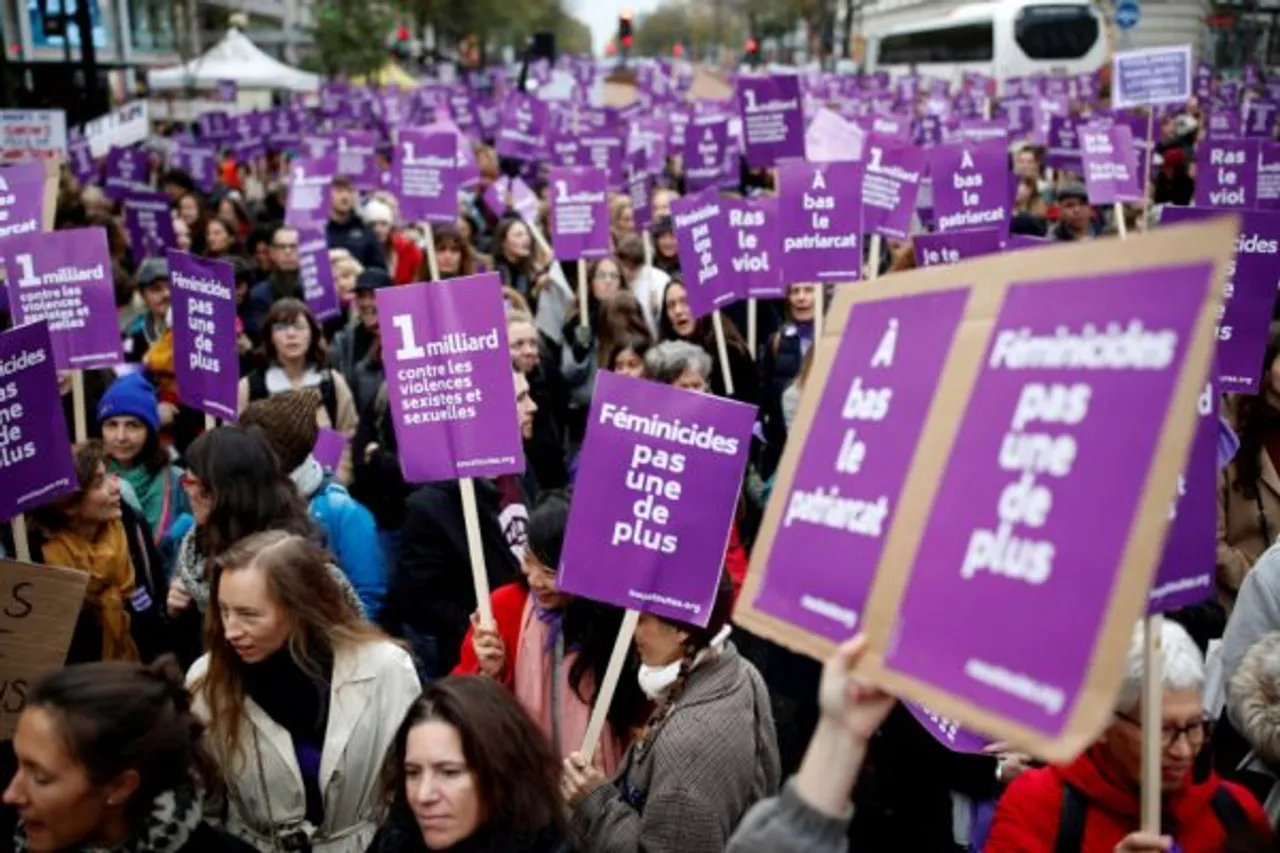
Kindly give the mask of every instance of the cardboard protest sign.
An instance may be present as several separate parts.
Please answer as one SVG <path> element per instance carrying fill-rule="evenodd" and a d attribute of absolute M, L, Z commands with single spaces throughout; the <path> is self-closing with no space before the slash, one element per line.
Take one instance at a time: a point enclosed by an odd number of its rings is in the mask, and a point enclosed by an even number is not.
<path fill-rule="evenodd" d="M 1263 210 L 1280 210 L 1280 142 L 1264 142 L 1259 145 L 1255 190 L 1255 199 L 1256 207 Z"/>
<path fill-rule="evenodd" d="M 611 252 L 611 239 L 608 195 L 609 177 L 604 170 L 591 167 L 556 167 L 549 170 L 548 180 L 551 209 L 551 240 L 556 258 L 594 260 L 609 256 Z"/>
<path fill-rule="evenodd" d="M 870 681 L 982 735 L 1013 742 L 1042 758 L 1061 761 L 1079 753 L 1110 717 L 1134 622 L 1143 614 L 1167 530 L 1170 505 L 1195 432 L 1196 403 L 1213 352 L 1213 325 L 1235 242 L 1235 223 L 1226 219 L 1191 228 L 1169 228 L 1120 242 L 1044 247 L 1033 258 L 1010 252 L 943 269 L 922 269 L 883 280 L 874 288 L 839 291 L 785 452 L 735 619 L 753 631 L 820 658 L 848 634 L 851 613 L 871 645 L 860 670 Z M 916 359 L 933 338 L 908 332 L 926 316 L 948 331 L 935 391 L 927 401 L 900 488 L 872 476 L 893 452 L 898 433 L 871 432 L 911 398 L 875 376 L 892 347 Z M 845 574 L 845 585 L 808 590 L 829 580 L 819 569 L 788 580 L 769 570 L 785 551 L 788 518 L 815 527 L 809 542 L 826 528 L 877 557 L 868 597 L 865 573 Z M 839 486 L 809 479 L 819 446 L 842 479 Z M 835 399 L 864 417 L 856 425 L 834 423 L 825 412 Z M 782 612 L 772 591 L 788 583 L 792 612 Z M 850 565 L 847 540 L 832 562 Z M 878 334 L 856 334 L 874 316 Z M 857 434 L 829 442 L 842 427 Z M 1009 642 L 1032 635 L 1037 643 Z"/>
<path fill-rule="evenodd" d="M 454 133 L 442 132 L 434 133 L 405 128 L 399 131 L 397 155 L 394 166 L 395 190 L 400 203 L 402 220 L 408 222 L 453 223 L 458 215 L 458 192 L 461 176 L 457 166 L 457 141 Z"/>
<path fill-rule="evenodd" d="M 740 291 L 745 298 L 768 299 L 784 298 L 786 289 L 782 283 L 778 247 L 777 197 L 773 198 L 743 199 L 725 198 L 721 202 L 727 213 L 726 224 L 730 248 L 729 263 L 732 274 L 741 280 Z"/>
<path fill-rule="evenodd" d="M 90 152 L 94 158 L 103 158 L 112 147 L 123 148 L 143 141 L 148 138 L 150 131 L 148 104 L 144 99 L 132 102 L 89 122 L 84 125 L 84 136 L 90 141 Z"/>
<path fill-rule="evenodd" d="M 742 123 L 742 136 L 748 166 L 757 170 L 773 167 L 778 159 L 804 157 L 806 149 L 803 103 L 801 97 L 799 76 L 792 74 L 778 74 L 766 76 L 740 76 L 736 83 L 739 112 Z"/>
<path fill-rule="evenodd" d="M 721 572 L 755 417 L 755 408 L 735 402 L 603 371 L 597 377 L 557 579 L 557 588 L 564 592 L 697 625 L 707 624 Z"/>
<path fill-rule="evenodd" d="M 333 277 L 332 267 L 329 258 L 329 249 L 326 232 L 322 226 L 309 226 L 298 229 L 299 284 L 305 301 L 316 318 L 323 321 L 338 315 L 341 311 Z"/>
<path fill-rule="evenodd" d="M 20 164 L 0 169 L 0 239 L 20 234 L 34 233 L 42 230 L 45 187 L 45 168 L 41 162 Z"/>
<path fill-rule="evenodd" d="M 858 281 L 862 273 L 861 202 L 862 165 L 843 161 L 812 165 L 802 160 L 786 159 L 778 164 L 778 200 L 783 284 Z"/>
<path fill-rule="evenodd" d="M 61 370 L 107 367 L 121 363 L 123 356 L 116 316 L 112 270 L 105 231 L 101 228 L 84 228 L 18 235 L 5 240 L 3 258 L 10 306 L 15 326 L 48 320 L 56 366 Z"/>
<path fill-rule="evenodd" d="M 1131 129 L 1126 124 L 1114 123 L 1109 125 L 1090 123 L 1080 129 L 1080 149 L 1085 183 L 1090 203 L 1094 205 L 1108 205 L 1120 201 L 1140 202 L 1144 194 L 1144 184 L 1137 155 L 1133 145 Z"/>
<path fill-rule="evenodd" d="M 490 273 L 445 281 L 377 290 L 381 337 L 391 414 L 400 449 L 400 460 L 405 479 L 413 483 L 469 477 L 491 477 L 525 470 L 506 332 L 505 308 L 498 274 Z"/>
<path fill-rule="evenodd" d="M 549 108 L 545 103 L 530 95 L 517 91 L 511 91 L 507 95 L 502 107 L 502 120 L 496 134 L 496 151 L 500 156 L 531 162 L 541 156 L 546 143 L 545 136 L 549 123 Z"/>
<path fill-rule="evenodd" d="M 1190 44 L 1177 47 L 1118 52 L 1114 54 L 1111 81 L 1112 107 L 1118 109 L 1174 103 L 1183 104 L 1192 97 L 1192 52 Z"/>
<path fill-rule="evenodd" d="M 867 155 L 864 162 L 861 195 L 863 232 L 895 239 L 906 239 L 909 234 L 920 184 L 926 166 L 925 149 L 892 138 L 872 133 L 867 140 Z"/>
<path fill-rule="evenodd" d="M 238 400 L 239 356 L 235 329 L 236 311 L 234 269 L 230 263 L 171 250 L 168 254 L 172 300 L 174 364 L 180 397 L 183 404 L 214 416 L 233 421 L 238 420 Z"/>
<path fill-rule="evenodd" d="M 1001 229 L 987 228 L 914 235 L 913 246 L 918 268 L 958 263 L 970 259 L 998 252 L 1001 248 Z"/>
<path fill-rule="evenodd" d="M 336 142 L 336 175 L 349 177 L 357 188 L 364 192 L 378 188 L 380 172 L 377 161 L 378 138 L 376 132 L 360 130 L 339 130 L 334 135 Z"/>
<path fill-rule="evenodd" d="M 860 127 L 852 122 L 847 121 L 836 113 L 826 108 L 820 108 L 814 116 L 806 132 L 804 158 L 813 163 L 821 163 L 839 161 L 859 161 L 862 157 L 862 151 L 866 134 Z"/>
<path fill-rule="evenodd" d="M 150 176 L 150 155 L 141 148 L 113 148 L 107 154 L 104 171 L 104 190 L 111 199 L 119 201 L 132 194 L 144 194 L 151 191 Z"/>
<path fill-rule="evenodd" d="M 1233 264 L 1217 319 L 1216 375 L 1223 393 L 1253 394 L 1260 391 L 1262 369 L 1272 313 L 1280 283 L 1280 214 L 1246 210 L 1239 215 L 1240 227 Z M 1163 211 L 1161 221 L 1163 225 L 1212 219 L 1227 212 L 1209 208 L 1168 206 Z"/>
<path fill-rule="evenodd" d="M 937 714 L 925 707 L 912 702 L 905 702 L 904 706 L 929 734 L 953 752 L 969 754 L 981 754 L 992 741 L 965 729 L 956 722 Z"/>
<path fill-rule="evenodd" d="M 85 590 L 90 576 L 87 572 L 47 565 L 40 565 L 0 559 L 0 738 L 11 739 L 25 705 L 28 691 L 40 676 L 63 665 L 84 601 Z"/>
<path fill-rule="evenodd" d="M 937 146 L 929 152 L 929 171 L 932 178 L 933 207 L 937 217 L 938 231 L 987 227 L 1006 227 L 1009 220 L 1008 169 L 1007 143 L 1002 139 L 980 142 L 963 142 Z"/>
<path fill-rule="evenodd" d="M 290 175 L 285 213 L 285 224 L 295 227 L 323 225 L 329 217 L 331 202 L 331 184 L 337 173 L 338 164 L 336 155 L 330 154 L 315 158 L 295 158 L 289 165 Z"/>
<path fill-rule="evenodd" d="M 124 204 L 126 228 L 136 257 L 161 256 L 168 249 L 176 246 L 177 240 L 169 198 L 166 193 L 129 193 Z"/>
<path fill-rule="evenodd" d="M 317 432 L 317 438 L 312 452 L 318 462 L 327 470 L 334 471 L 340 467 L 343 455 L 347 448 L 349 441 L 347 437 L 341 433 L 329 428 L 319 428 Z"/>
<path fill-rule="evenodd" d="M 1199 145 L 1196 157 L 1195 205 L 1201 207 L 1247 209 L 1255 207 L 1259 146 L 1259 140 L 1238 138 L 1234 139 L 1208 139 Z"/>
<path fill-rule="evenodd" d="M 727 118 L 719 115 L 700 116 L 690 123 L 683 141 L 683 161 L 687 192 L 691 193 L 718 186 L 726 174 L 726 155 L 729 143 L 729 127 Z"/>
<path fill-rule="evenodd" d="M 0 333 L 0 470 L 6 486 L 0 493 L 0 519 L 7 519 L 75 490 L 77 484 L 67 426 L 58 385 L 52 345 L 46 323 L 38 322 Z"/>
<path fill-rule="evenodd" d="M 0 110 L 0 163 L 17 163 L 51 159 L 67 158 L 67 133 L 65 112 L 61 110 Z"/>
<path fill-rule="evenodd" d="M 671 203 L 674 230 L 690 309 L 696 318 L 705 316 L 739 298 L 736 279 L 728 261 L 733 237 L 728 226 L 728 211 L 713 187 L 699 195 L 682 197 Z"/>

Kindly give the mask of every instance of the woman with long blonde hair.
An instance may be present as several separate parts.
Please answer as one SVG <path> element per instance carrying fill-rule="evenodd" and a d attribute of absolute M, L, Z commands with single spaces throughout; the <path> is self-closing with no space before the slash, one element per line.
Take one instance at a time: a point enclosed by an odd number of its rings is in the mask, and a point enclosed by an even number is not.
<path fill-rule="evenodd" d="M 380 807 L 380 768 L 399 723 L 421 688 L 409 654 L 356 614 L 326 567 L 326 554 L 303 537 L 279 530 L 252 535 L 231 547 L 215 561 L 211 594 L 217 608 L 208 621 L 207 652 L 187 673 L 196 712 L 207 724 L 208 747 L 218 762 L 227 787 L 225 829 L 265 853 L 306 849 L 318 853 L 363 853 L 374 836 Z"/>

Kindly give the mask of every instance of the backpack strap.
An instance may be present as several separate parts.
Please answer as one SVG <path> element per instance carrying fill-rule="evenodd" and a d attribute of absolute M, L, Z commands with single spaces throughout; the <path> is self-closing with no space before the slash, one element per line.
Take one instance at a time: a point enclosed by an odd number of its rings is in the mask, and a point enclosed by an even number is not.
<path fill-rule="evenodd" d="M 1228 837 L 1248 830 L 1251 825 L 1251 821 L 1247 813 L 1225 785 L 1220 784 L 1214 792 L 1211 803 L 1212 808 Z"/>
<path fill-rule="evenodd" d="M 1057 836 L 1053 853 L 1082 853 L 1088 805 L 1086 798 L 1079 790 L 1070 784 L 1064 783 L 1063 799 Z"/>
<path fill-rule="evenodd" d="M 261 370 L 254 370 L 249 374 L 248 379 L 249 400 L 252 401 L 266 399 L 269 395 L 266 384 L 265 371 Z"/>
<path fill-rule="evenodd" d="M 337 413 L 338 407 L 336 391 L 332 370 L 326 370 L 324 377 L 318 387 L 320 393 L 322 397 L 323 405 L 328 416 L 331 429 L 337 429 Z"/>

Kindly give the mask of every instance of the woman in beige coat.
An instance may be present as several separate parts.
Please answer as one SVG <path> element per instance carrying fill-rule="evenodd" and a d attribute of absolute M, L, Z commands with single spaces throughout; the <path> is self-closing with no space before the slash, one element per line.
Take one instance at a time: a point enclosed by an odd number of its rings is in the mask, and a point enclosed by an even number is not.
<path fill-rule="evenodd" d="M 273 530 L 247 538 L 220 557 L 214 567 L 213 594 L 219 616 L 211 621 L 210 651 L 193 665 L 188 675 L 196 712 L 208 725 L 206 739 L 227 783 L 226 804 L 211 817 L 222 820 L 224 829 L 265 853 L 305 849 L 320 853 L 364 853 L 375 833 L 382 804 L 380 770 L 401 720 L 421 689 L 410 655 L 356 615 L 327 571 L 325 554 L 296 535 Z"/>

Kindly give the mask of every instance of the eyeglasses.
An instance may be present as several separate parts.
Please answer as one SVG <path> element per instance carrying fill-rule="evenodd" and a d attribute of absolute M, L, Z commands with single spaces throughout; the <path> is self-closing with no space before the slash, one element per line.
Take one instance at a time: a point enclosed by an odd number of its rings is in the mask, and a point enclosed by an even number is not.
<path fill-rule="evenodd" d="M 1180 726 L 1162 726 L 1161 731 L 1161 745 L 1164 750 L 1170 750 L 1181 738 L 1185 737 L 1189 746 L 1196 750 L 1202 746 L 1210 737 L 1212 730 L 1212 722 L 1203 719 Z M 1116 712 L 1115 716 L 1121 720 L 1140 729 L 1142 725 L 1141 721 L 1122 713 Z"/>

